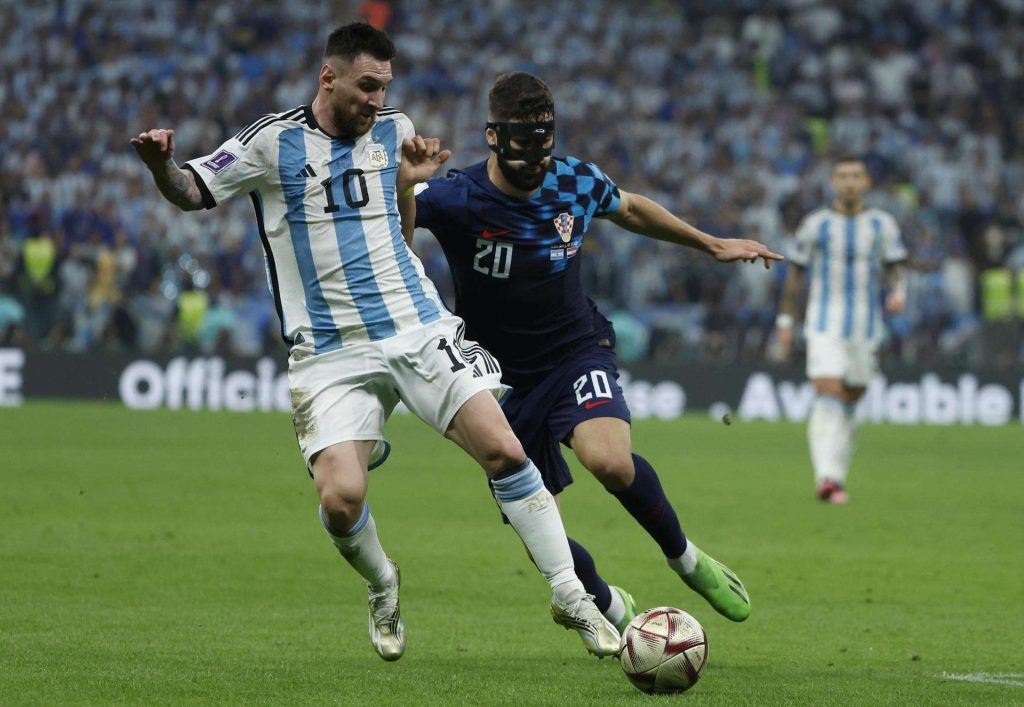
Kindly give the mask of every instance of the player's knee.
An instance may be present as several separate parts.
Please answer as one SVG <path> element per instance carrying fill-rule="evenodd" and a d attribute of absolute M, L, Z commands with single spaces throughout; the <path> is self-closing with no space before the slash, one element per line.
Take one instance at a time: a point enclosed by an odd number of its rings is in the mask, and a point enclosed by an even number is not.
<path fill-rule="evenodd" d="M 357 481 L 348 480 L 334 475 L 317 478 L 317 488 L 320 504 L 329 517 L 336 521 L 349 520 L 355 522 L 361 513 L 366 494 L 366 485 Z"/>
<path fill-rule="evenodd" d="M 481 451 L 481 462 L 486 469 L 494 471 L 500 471 L 523 462 L 526 456 L 523 448 L 518 439 L 510 429 L 499 433 L 488 439 L 486 444 Z"/>
<path fill-rule="evenodd" d="M 355 489 L 338 486 L 324 488 L 320 490 L 320 504 L 332 522 L 332 526 L 343 525 L 347 527 L 355 523 L 361 514 L 365 498 L 365 494 L 358 493 Z"/>
<path fill-rule="evenodd" d="M 582 463 L 605 487 L 614 490 L 620 490 L 629 486 L 635 473 L 631 455 L 610 453 L 601 455 L 594 455 L 586 459 L 581 459 Z"/>

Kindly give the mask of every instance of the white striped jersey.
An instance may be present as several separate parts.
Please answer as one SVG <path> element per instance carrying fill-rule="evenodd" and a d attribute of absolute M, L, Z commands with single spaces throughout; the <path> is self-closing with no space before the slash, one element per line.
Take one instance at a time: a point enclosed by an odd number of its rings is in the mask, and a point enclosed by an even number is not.
<path fill-rule="evenodd" d="M 883 266 L 905 260 L 907 255 L 897 223 L 891 214 L 871 207 L 851 217 L 829 208 L 817 210 L 806 216 L 797 231 L 788 259 L 796 265 L 806 268 L 810 279 L 810 288 L 804 328 L 806 334 L 866 341 L 878 341 L 883 333 L 883 325 L 881 299 Z"/>
<path fill-rule="evenodd" d="M 426 277 L 421 263 L 402 238 L 395 186 L 403 139 L 414 136 L 411 120 L 395 109 L 381 109 L 371 130 L 355 140 L 333 138 L 318 126 L 309 105 L 265 116 L 231 138 L 213 153 L 185 163 L 195 175 L 207 209 L 239 193 L 250 193 L 265 251 L 269 283 L 281 321 L 283 338 L 294 350 L 319 354 L 357 343 L 384 339 L 448 314 L 434 286 Z"/>

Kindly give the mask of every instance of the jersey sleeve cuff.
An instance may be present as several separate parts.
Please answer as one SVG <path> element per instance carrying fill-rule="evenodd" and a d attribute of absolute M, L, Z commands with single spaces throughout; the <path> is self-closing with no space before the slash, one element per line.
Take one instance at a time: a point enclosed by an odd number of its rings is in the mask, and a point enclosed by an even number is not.
<path fill-rule="evenodd" d="M 186 163 L 183 167 L 192 173 L 201 196 L 202 200 L 202 204 L 205 209 L 213 209 L 217 204 L 205 182 L 196 170 L 190 164 Z"/>

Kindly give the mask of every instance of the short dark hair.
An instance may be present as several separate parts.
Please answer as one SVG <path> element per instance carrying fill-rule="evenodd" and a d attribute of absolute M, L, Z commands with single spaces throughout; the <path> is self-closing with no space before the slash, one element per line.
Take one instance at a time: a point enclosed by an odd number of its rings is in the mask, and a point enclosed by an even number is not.
<path fill-rule="evenodd" d="M 491 119 L 498 122 L 520 121 L 525 122 L 537 122 L 554 118 L 555 114 L 554 99 L 547 85 L 540 78 L 525 72 L 514 72 L 499 75 L 489 93 L 488 108 Z"/>
<path fill-rule="evenodd" d="M 832 165 L 833 172 L 840 164 L 855 163 L 859 163 L 863 165 L 866 171 L 868 171 L 867 162 L 862 156 L 852 153 L 841 153 L 833 160 Z"/>
<path fill-rule="evenodd" d="M 338 27 L 329 35 L 323 58 L 338 57 L 350 60 L 361 54 L 365 53 L 380 61 L 389 61 L 395 56 L 396 50 L 395 45 L 385 32 L 363 22 L 356 22 Z"/>

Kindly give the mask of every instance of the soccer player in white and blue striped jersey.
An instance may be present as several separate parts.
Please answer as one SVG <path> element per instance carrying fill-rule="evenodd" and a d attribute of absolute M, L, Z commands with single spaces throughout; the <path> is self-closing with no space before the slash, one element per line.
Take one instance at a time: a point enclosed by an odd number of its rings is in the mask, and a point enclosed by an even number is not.
<path fill-rule="evenodd" d="M 872 184 L 865 162 L 857 157 L 842 157 L 834 163 L 831 180 L 837 198 L 830 207 L 819 209 L 806 216 L 798 229 L 788 259 L 792 265 L 786 279 L 777 324 L 779 346 L 784 356 L 790 353 L 798 299 L 807 275 L 810 281 L 804 328 L 807 344 L 807 373 L 817 392 L 809 417 L 808 436 L 818 498 L 829 503 L 847 502 L 846 478 L 853 451 L 857 424 L 853 410 L 877 371 L 879 344 L 883 335 L 882 288 L 888 289 L 884 309 L 892 314 L 903 310 L 906 288 L 900 264 L 908 257 L 898 226 L 892 215 L 866 205 L 863 198 Z"/>
<path fill-rule="evenodd" d="M 368 469 L 382 462 L 387 452 L 383 425 L 400 400 L 422 419 L 468 452 L 486 470 L 500 505 L 552 588 L 552 605 L 570 616 L 589 651 L 601 657 L 618 652 L 619 633 L 601 614 L 576 575 L 558 508 L 507 422 L 494 396 L 503 392 L 500 367 L 482 347 L 463 338 L 463 321 L 448 312 L 408 244 L 415 219 L 414 185 L 429 178 L 451 153 L 435 140 L 417 136 L 408 117 L 383 105 L 395 48 L 387 35 L 365 23 L 340 26 L 328 38 L 317 94 L 311 104 L 259 119 L 210 154 L 176 166 L 172 130 L 148 130 L 131 141 L 165 198 L 185 210 L 211 208 L 238 194 L 248 194 L 254 206 L 265 252 L 268 274 L 289 355 L 289 376 L 296 436 L 319 497 L 321 523 L 344 559 L 367 581 L 370 601 L 369 630 L 375 650 L 384 660 L 398 660 L 405 651 L 405 632 L 398 601 L 400 578 L 396 565 L 383 551 L 367 501 Z"/>

